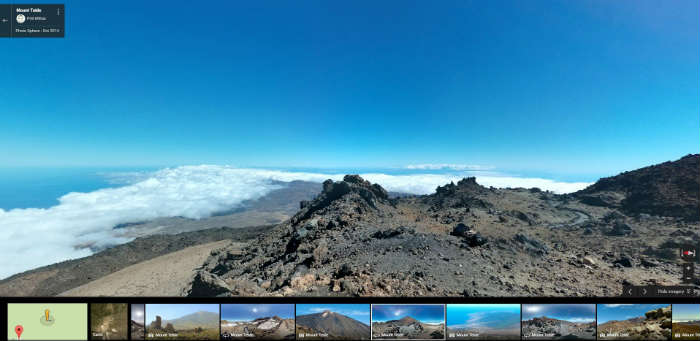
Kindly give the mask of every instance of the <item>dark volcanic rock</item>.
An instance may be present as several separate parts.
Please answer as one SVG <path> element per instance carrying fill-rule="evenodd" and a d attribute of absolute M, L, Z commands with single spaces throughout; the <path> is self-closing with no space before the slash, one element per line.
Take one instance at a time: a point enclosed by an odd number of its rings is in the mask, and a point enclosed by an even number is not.
<path fill-rule="evenodd" d="M 524 246 L 528 250 L 535 253 L 540 254 L 545 254 L 549 252 L 549 248 L 545 244 L 538 240 L 534 238 L 528 236 L 521 233 L 515 234 L 514 240 Z"/>
<path fill-rule="evenodd" d="M 210 297 L 217 296 L 221 294 L 229 292 L 231 289 L 227 284 L 216 275 L 203 271 L 198 271 L 194 278 L 189 291 L 186 295 L 197 297 Z"/>
<path fill-rule="evenodd" d="M 378 231 L 373 234 L 372 235 L 373 238 L 381 239 L 392 238 L 400 235 L 406 233 L 410 233 L 413 231 L 403 226 L 396 229 L 390 229 L 382 230 Z"/>
<path fill-rule="evenodd" d="M 466 208 L 475 207 L 487 209 L 494 206 L 482 197 L 488 193 L 488 189 L 476 183 L 476 177 L 469 177 L 461 180 L 456 184 L 452 183 L 442 186 L 436 187 L 436 193 L 425 197 L 425 202 L 429 204 L 433 210 L 438 210 L 446 208 Z"/>
<path fill-rule="evenodd" d="M 634 231 L 633 230 L 631 226 L 621 221 L 615 221 L 612 228 L 608 233 L 608 235 L 615 236 L 625 236 L 630 234 Z"/>
<path fill-rule="evenodd" d="M 622 256 L 613 262 L 613 264 L 619 264 L 624 267 L 631 267 L 634 265 L 630 257 L 622 255 L 624 256 Z"/>
<path fill-rule="evenodd" d="M 473 230 L 473 228 L 462 223 L 458 223 L 453 229 L 451 235 L 465 238 L 464 239 L 465 243 L 471 247 L 481 246 L 487 243 L 487 239 L 477 232 Z"/>
<path fill-rule="evenodd" d="M 466 236 L 465 237 L 465 241 L 470 247 L 474 247 L 483 245 L 487 243 L 487 239 L 477 232 L 473 232 L 475 233 L 470 233 Z"/>
<path fill-rule="evenodd" d="M 370 327 L 354 319 L 336 312 L 326 310 L 320 313 L 301 315 L 296 316 L 296 325 L 307 329 L 313 332 L 322 333 L 326 333 L 333 336 L 333 339 L 346 339 L 359 340 L 370 339 Z"/>
<path fill-rule="evenodd" d="M 699 198 L 700 194 L 700 154 L 692 154 L 675 161 L 667 162 L 623 173 L 616 176 L 601 179 L 594 184 L 583 190 L 575 193 L 576 197 L 588 204 L 601 206 L 616 207 L 628 214 L 634 214 L 645 213 L 653 215 L 679 217 L 692 221 L 700 220 Z"/>
<path fill-rule="evenodd" d="M 466 237 L 473 229 L 473 228 L 462 223 L 459 223 L 454 227 L 452 232 L 451 233 L 452 235 L 457 236 Z"/>

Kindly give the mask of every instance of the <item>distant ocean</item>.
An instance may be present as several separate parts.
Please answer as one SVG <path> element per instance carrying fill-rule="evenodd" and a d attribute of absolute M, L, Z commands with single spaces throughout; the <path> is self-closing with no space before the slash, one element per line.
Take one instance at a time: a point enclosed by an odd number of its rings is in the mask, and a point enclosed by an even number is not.
<path fill-rule="evenodd" d="M 19 208 L 48 208 L 58 204 L 58 198 L 70 192 L 90 192 L 104 188 L 125 185 L 129 181 L 123 181 L 114 175 L 133 172 L 152 171 L 156 169 L 110 168 L 0 168 L 0 209 L 8 210 Z"/>
<path fill-rule="evenodd" d="M 85 168 L 0 168 L 0 209 L 9 210 L 19 208 L 48 208 L 59 204 L 58 198 L 71 192 L 79 192 L 84 193 L 106 188 L 126 185 L 138 179 L 134 174 L 141 174 L 145 176 L 149 173 L 158 170 L 158 168 Z M 358 169 L 282 168 L 267 168 L 282 171 L 331 174 L 372 173 L 395 175 L 437 174 L 446 174 L 450 170 L 391 169 Z M 546 173 L 516 172 L 519 177 L 552 179 L 563 182 L 592 182 L 598 179 L 589 175 L 558 175 Z M 483 172 L 471 172 L 475 175 L 485 175 L 490 173 L 484 170 Z"/>

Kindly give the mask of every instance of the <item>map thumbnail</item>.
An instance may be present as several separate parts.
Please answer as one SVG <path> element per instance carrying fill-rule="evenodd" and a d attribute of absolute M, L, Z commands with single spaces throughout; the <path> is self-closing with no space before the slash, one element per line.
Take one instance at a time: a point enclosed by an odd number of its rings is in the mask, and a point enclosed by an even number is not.
<path fill-rule="evenodd" d="M 8 306 L 8 329 L 7 340 L 87 340 L 87 304 L 79 303 L 19 303 L 21 304 L 10 303 Z"/>

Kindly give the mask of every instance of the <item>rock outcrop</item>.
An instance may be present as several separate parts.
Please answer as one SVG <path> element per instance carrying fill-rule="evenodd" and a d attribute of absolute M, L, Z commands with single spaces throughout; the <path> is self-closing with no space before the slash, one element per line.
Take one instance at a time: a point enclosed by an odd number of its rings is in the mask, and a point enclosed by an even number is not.
<path fill-rule="evenodd" d="M 699 204 L 700 190 L 700 154 L 692 154 L 675 161 L 671 161 L 627 172 L 611 177 L 603 178 L 587 188 L 574 194 L 584 202 L 593 205 L 617 208 L 630 215 L 647 214 L 661 216 L 678 217 L 692 221 L 700 221 L 700 208 Z"/>

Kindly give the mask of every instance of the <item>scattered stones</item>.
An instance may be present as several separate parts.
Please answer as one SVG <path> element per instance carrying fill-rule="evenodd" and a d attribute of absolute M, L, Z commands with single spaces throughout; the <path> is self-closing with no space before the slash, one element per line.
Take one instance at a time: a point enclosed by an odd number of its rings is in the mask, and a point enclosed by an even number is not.
<path fill-rule="evenodd" d="M 519 243 L 523 245 L 526 249 L 532 252 L 539 254 L 546 254 L 549 252 L 549 248 L 545 244 L 538 240 L 521 233 L 519 233 L 514 236 L 514 240 Z"/>
<path fill-rule="evenodd" d="M 534 225 L 535 221 L 527 214 L 521 211 L 517 210 L 513 210 L 509 212 L 512 216 L 520 220 L 525 222 L 529 225 Z"/>
<path fill-rule="evenodd" d="M 467 235 L 464 240 L 470 247 L 474 247 L 481 246 L 487 243 L 487 239 L 477 232 L 472 232 Z"/>
<path fill-rule="evenodd" d="M 649 267 L 656 267 L 660 264 L 659 263 L 653 260 L 647 258 L 643 258 L 640 263 L 641 263 L 642 266 Z"/>
<path fill-rule="evenodd" d="M 618 264 L 624 267 L 633 267 L 633 263 L 631 259 L 627 256 L 623 255 L 622 256 L 613 262 L 613 264 Z"/>
<path fill-rule="evenodd" d="M 614 222 L 612 229 L 608 232 L 608 235 L 613 236 L 624 236 L 628 235 L 632 233 L 632 227 L 622 221 L 619 220 Z"/>
<path fill-rule="evenodd" d="M 340 278 L 351 275 L 353 273 L 351 267 L 346 263 L 345 263 L 340 266 L 340 268 L 336 271 L 335 276 L 336 278 Z"/>
<path fill-rule="evenodd" d="M 588 256 L 586 256 L 582 258 L 582 263 L 588 265 L 592 266 L 596 266 L 596 262 L 595 261 L 592 257 Z"/>
<path fill-rule="evenodd" d="M 383 239 L 392 238 L 408 232 L 411 231 L 409 228 L 403 226 L 396 229 L 392 229 L 382 230 L 376 232 L 372 234 L 372 237 L 376 239 Z"/>

